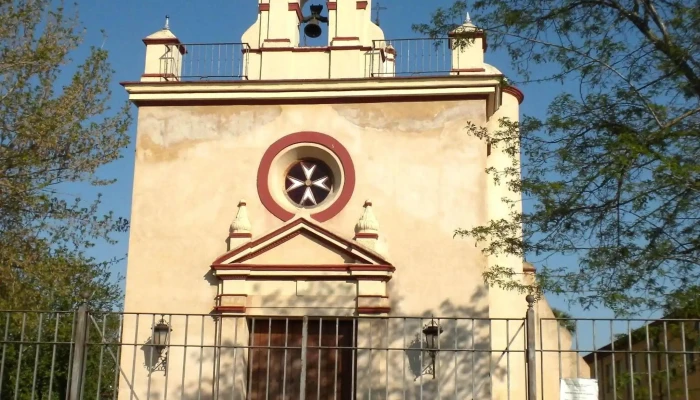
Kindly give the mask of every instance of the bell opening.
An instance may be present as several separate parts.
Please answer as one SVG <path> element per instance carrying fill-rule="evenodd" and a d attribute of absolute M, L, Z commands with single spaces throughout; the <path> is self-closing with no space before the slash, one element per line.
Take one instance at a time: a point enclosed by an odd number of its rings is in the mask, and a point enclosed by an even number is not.
<path fill-rule="evenodd" d="M 330 42 L 329 39 L 329 27 L 327 23 L 313 19 L 305 23 L 300 23 L 300 41 L 299 45 L 303 47 L 313 47 L 328 46 Z M 317 0 L 312 0 L 305 3 L 302 9 L 302 14 L 306 17 L 312 16 L 312 6 L 317 6 L 323 3 L 324 7 L 320 13 L 322 17 L 328 17 L 328 11 L 325 6 L 326 2 L 322 2 Z"/>

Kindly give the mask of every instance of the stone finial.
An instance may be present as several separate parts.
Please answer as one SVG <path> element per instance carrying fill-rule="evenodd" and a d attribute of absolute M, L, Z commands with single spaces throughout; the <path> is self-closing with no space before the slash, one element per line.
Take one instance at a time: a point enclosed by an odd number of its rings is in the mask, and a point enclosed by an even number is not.
<path fill-rule="evenodd" d="M 169 17 L 167 14 L 165 17 L 165 24 L 163 29 L 165 30 L 169 30 Z"/>
<path fill-rule="evenodd" d="M 469 12 L 467 12 L 466 15 L 465 24 L 470 24 L 472 23 Z"/>
<path fill-rule="evenodd" d="M 379 223 L 374 214 L 372 208 L 372 203 L 370 200 L 366 200 L 364 206 L 364 211 L 362 215 L 358 221 L 355 226 L 355 231 L 358 235 L 365 234 L 377 235 L 379 230 Z"/>
<path fill-rule="evenodd" d="M 230 227 L 230 234 L 246 234 L 250 235 L 252 232 L 252 226 L 248 216 L 247 206 L 245 200 L 241 200 L 238 205 L 238 210 L 236 215 Z"/>

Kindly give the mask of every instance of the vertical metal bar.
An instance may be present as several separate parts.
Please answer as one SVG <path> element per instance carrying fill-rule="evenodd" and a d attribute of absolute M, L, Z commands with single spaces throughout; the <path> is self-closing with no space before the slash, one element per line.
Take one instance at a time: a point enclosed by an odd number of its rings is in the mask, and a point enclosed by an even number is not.
<path fill-rule="evenodd" d="M 301 360 L 302 365 L 301 365 L 300 390 L 299 399 L 304 400 L 306 396 L 306 384 L 307 362 L 307 351 L 308 329 L 308 316 L 303 316 L 302 335 Z"/>
<path fill-rule="evenodd" d="M 220 315 L 215 319 L 216 335 L 216 341 L 214 342 L 215 366 L 215 389 L 214 398 L 215 400 L 219 398 L 221 381 L 221 361 L 223 350 L 222 345 L 223 327 L 224 315 Z M 167 379 L 167 373 L 166 376 Z"/>
<path fill-rule="evenodd" d="M 320 388 L 321 376 L 322 354 L 321 350 L 322 342 L 322 318 L 319 318 L 318 343 L 319 348 L 318 349 L 318 359 L 317 364 L 318 362 L 317 369 L 318 373 L 317 376 L 317 400 L 320 400 Z"/>
<path fill-rule="evenodd" d="M 39 356 L 41 344 L 40 345 L 41 340 L 43 323 L 43 313 L 39 313 L 37 340 L 35 354 L 35 358 L 33 374 L 32 382 L 31 397 L 32 400 L 35 398 L 35 393 L 37 376 L 39 360 Z"/>
<path fill-rule="evenodd" d="M 576 351 L 574 360 L 578 360 L 580 353 L 579 337 L 578 320 L 574 320 L 573 319 L 574 327 L 575 343 Z M 579 362 L 575 361 L 576 371 L 576 377 L 579 378 L 581 377 L 580 371 Z M 572 320 L 569 320 L 570 323 Z"/>
<path fill-rule="evenodd" d="M 531 294 L 525 297 L 528 304 L 526 316 L 527 351 L 527 400 L 536 400 L 536 361 L 535 348 L 536 344 L 535 339 L 535 313 L 533 307 L 535 298 Z"/>
<path fill-rule="evenodd" d="M 666 385 L 667 399 L 671 399 L 670 368 L 669 351 L 668 342 L 667 327 L 667 323 L 666 321 L 663 322 L 664 344 L 666 374 Z"/>
<path fill-rule="evenodd" d="M 385 345 L 385 355 L 386 353 L 385 362 L 385 399 L 389 399 L 389 368 L 390 370 L 389 355 L 390 351 L 389 348 L 390 328 L 390 320 L 386 318 L 385 322 L 386 326 L 386 333 L 383 337 Z"/>
<path fill-rule="evenodd" d="M 471 320 L 471 368 L 472 394 L 472 399 L 476 398 L 475 370 L 475 320 L 473 317 Z"/>
<path fill-rule="evenodd" d="M 685 400 L 689 400 L 689 392 L 688 373 L 688 369 L 687 360 L 688 356 L 686 346 L 685 323 L 685 321 L 680 321 L 681 327 L 681 335 L 682 347 L 683 355 L 682 353 L 683 361 L 683 378 L 685 393 Z"/>
<path fill-rule="evenodd" d="M 334 400 L 337 400 L 337 387 L 338 379 L 337 381 L 338 371 L 339 348 L 339 318 L 334 319 L 336 323 L 335 338 L 335 347 L 336 347 L 335 351 L 334 380 L 334 389 L 333 396 Z"/>
<path fill-rule="evenodd" d="M 356 365 L 355 364 L 357 353 L 357 332 L 358 328 L 357 319 L 352 319 L 353 326 L 352 333 L 352 342 L 351 344 L 352 348 L 351 353 L 352 351 L 351 364 L 351 396 L 355 396 L 355 369 Z"/>
<path fill-rule="evenodd" d="M 163 400 L 167 400 L 168 394 L 168 381 L 169 375 L 167 370 L 168 368 L 168 363 L 166 362 L 164 366 L 165 372 L 165 378 L 164 387 L 165 385 L 163 396 Z M 166 347 L 167 355 L 169 358 L 170 352 L 170 339 L 167 340 Z M 171 328 L 172 326 L 172 315 L 171 313 L 168 317 L 168 324 Z M 169 338 L 171 338 L 171 335 L 169 335 Z"/>
<path fill-rule="evenodd" d="M 419 340 L 420 348 L 420 381 L 420 400 L 423 400 L 423 375 L 422 371 L 424 367 L 424 358 L 423 343 L 422 336 Z M 419 318 L 419 328 L 423 328 L 423 318 Z"/>
<path fill-rule="evenodd" d="M 255 341 L 255 331 L 256 333 L 255 326 L 256 318 L 251 318 L 251 328 L 250 332 L 251 332 L 249 340 L 250 345 L 248 348 L 248 366 L 253 366 L 254 351 Z M 248 367 L 248 381 L 247 388 L 248 386 L 247 395 L 249 397 L 252 390 L 252 373 L 253 367 Z"/>
<path fill-rule="evenodd" d="M 80 387 L 80 391 L 79 395 L 81 399 L 84 397 L 85 386 L 87 378 L 87 361 L 89 349 L 90 336 L 90 326 L 89 321 L 93 318 L 89 313 L 86 318 L 86 323 L 85 346 L 85 351 L 83 355 L 83 367 Z"/>
<path fill-rule="evenodd" d="M 558 366 L 558 371 L 559 377 L 558 381 L 562 381 L 561 380 L 563 376 L 562 371 L 563 371 L 562 360 L 562 355 L 561 332 L 561 320 L 557 319 L 555 320 L 557 332 L 557 344 Z"/>
<path fill-rule="evenodd" d="M 21 365 L 23 350 L 25 329 L 26 325 L 26 313 L 22 313 L 22 320 L 20 340 L 18 356 L 16 377 L 15 394 L 14 398 L 17 399 L 19 394 L 20 375 L 21 371 Z"/>
<path fill-rule="evenodd" d="M 649 387 L 649 400 L 653 400 L 653 388 L 651 370 L 651 349 L 649 335 L 649 324 L 645 322 L 646 347 L 647 352 L 646 355 L 648 385 Z"/>
<path fill-rule="evenodd" d="M 147 391 L 146 396 L 147 400 L 150 399 L 152 375 L 158 362 L 153 363 L 154 346 L 154 339 L 151 335 L 150 342 L 148 345 L 148 358 L 149 356 L 148 362 L 150 365 L 150 370 L 148 371 L 147 382 Z M 153 333 L 153 328 L 156 325 L 155 314 L 151 314 L 151 329 Z"/>
<path fill-rule="evenodd" d="M 137 348 L 138 338 L 138 334 L 140 319 L 140 315 L 138 312 L 135 316 L 136 320 L 135 324 L 135 328 L 133 346 L 132 368 L 131 379 L 131 384 L 134 385 L 135 383 L 136 361 Z M 133 399 L 134 395 L 134 391 L 132 386 L 132 390 L 130 390 L 130 399 Z"/>
<path fill-rule="evenodd" d="M 118 325 L 117 348 L 116 357 L 114 358 L 115 366 L 115 370 L 113 384 L 113 392 L 112 399 L 115 400 L 117 399 L 119 379 L 119 373 L 121 369 L 120 362 L 122 343 L 123 339 L 122 335 L 123 329 L 123 323 L 124 315 L 119 313 L 118 318 Z"/>
<path fill-rule="evenodd" d="M 49 384 L 48 395 L 47 399 L 52 399 L 52 394 L 54 373 L 56 353 L 56 348 L 58 340 L 58 331 L 60 320 L 61 314 L 56 312 L 56 320 L 52 348 L 52 358 L 51 362 Z M 2 372 L 0 368 L 0 381 L 1 383 Z"/>
<path fill-rule="evenodd" d="M 373 319 L 369 319 L 370 326 L 369 333 L 369 351 L 368 372 L 368 376 L 371 377 L 372 365 L 373 360 L 372 357 L 373 343 L 373 339 L 374 335 L 372 334 L 374 327 L 374 321 Z M 372 386 L 371 381 L 368 387 L 368 399 L 372 399 Z"/>
<path fill-rule="evenodd" d="M 439 364 L 440 366 L 439 360 L 440 362 L 439 356 L 441 348 L 440 347 L 440 334 L 434 339 L 437 341 L 437 351 L 438 352 L 434 353 L 433 360 L 434 363 L 433 368 L 433 375 L 437 380 L 437 392 L 438 400 L 441 398 L 441 387 L 440 382 L 441 380 L 438 374 Z M 440 318 L 438 318 L 437 323 L 438 327 L 442 327 Z"/>
<path fill-rule="evenodd" d="M 596 320 L 592 320 L 592 337 L 593 341 L 592 346 L 592 351 L 594 362 L 594 374 L 593 378 L 598 380 L 599 384 L 602 382 L 600 378 L 599 379 L 598 368 L 597 349 L 595 332 L 595 324 Z"/>
<path fill-rule="evenodd" d="M 232 400 L 235 400 L 236 396 L 236 366 L 237 354 L 238 344 L 237 340 L 238 328 L 238 324 L 240 317 L 235 317 L 234 330 L 234 340 L 233 357 L 232 380 Z"/>
<path fill-rule="evenodd" d="M 615 370 L 615 361 L 616 356 L 615 347 L 615 338 L 613 326 L 614 320 L 609 320 L 610 326 L 611 350 L 612 351 L 610 356 L 611 362 L 612 377 L 613 389 L 613 398 L 616 400 L 617 398 L 617 389 L 616 376 L 617 374 Z"/>
<path fill-rule="evenodd" d="M 636 399 L 634 387 L 635 379 L 634 356 L 632 350 L 633 350 L 632 335 L 630 323 L 630 320 L 627 320 L 627 327 L 628 349 L 629 351 L 628 356 L 630 380 L 630 393 L 631 399 Z"/>
<path fill-rule="evenodd" d="M 282 399 L 286 399 L 286 377 L 287 355 L 288 342 L 289 328 L 289 318 L 285 318 L 285 335 L 284 348 L 283 371 L 283 380 Z"/>
<path fill-rule="evenodd" d="M 538 333 L 539 331 L 540 359 L 541 360 L 540 367 L 541 373 L 540 378 L 541 376 L 540 383 L 542 388 L 544 388 L 544 380 L 545 382 L 544 375 L 545 375 L 544 370 L 544 360 L 545 350 L 543 338 L 543 321 L 541 318 L 539 321 L 539 328 Z M 525 348 L 527 348 L 527 335 L 528 334 L 524 335 L 525 339 Z M 544 390 L 542 390 L 542 399 L 544 400 Z M 525 355 L 526 361 L 527 364 L 527 355 Z M 524 320 L 524 324 L 528 323 Z"/>
<path fill-rule="evenodd" d="M 506 362 L 507 366 L 506 370 L 507 378 L 507 396 L 508 400 L 510 400 L 511 377 L 510 358 L 510 350 L 508 345 L 505 350 L 506 352 Z M 510 343 L 510 330 L 509 328 L 510 324 L 510 320 L 506 320 L 506 343 Z"/>
<path fill-rule="evenodd" d="M 457 352 L 458 346 L 458 329 L 459 319 L 455 319 L 455 322 L 453 328 L 454 343 L 453 348 L 454 373 L 454 394 L 455 400 L 457 400 L 458 392 L 458 369 L 457 356 L 458 350 Z M 489 360 L 491 358 L 489 352 Z M 489 370 L 490 373 L 490 367 Z M 489 325 L 490 327 L 490 322 Z"/>
<path fill-rule="evenodd" d="M 184 389 L 185 391 L 185 380 L 187 360 L 187 347 L 188 341 L 189 319 L 189 315 L 185 315 L 185 330 L 184 334 L 183 353 L 182 371 L 181 384 L 181 398 L 185 398 Z"/>
<path fill-rule="evenodd" d="M 203 362 L 204 340 L 204 326 L 205 316 L 201 315 L 200 339 L 200 354 L 199 361 L 200 365 L 199 368 L 198 385 L 198 389 L 197 396 L 198 400 L 201 400 L 202 390 L 202 384 Z"/>
<path fill-rule="evenodd" d="M 100 335 L 101 339 L 100 351 L 98 369 L 98 377 L 96 393 L 96 400 L 99 400 L 100 396 L 101 383 L 102 379 L 102 372 L 104 351 L 105 341 L 104 335 L 106 331 L 106 322 L 107 314 L 104 314 L 102 318 L 102 334 Z"/>
<path fill-rule="evenodd" d="M 6 347 L 8 339 L 9 330 L 10 314 L 8 311 L 6 314 L 6 320 L 4 336 L 2 348 L 2 356 L 0 360 L 0 396 L 2 393 L 2 385 L 4 374 L 4 369 L 6 353 Z"/>
<path fill-rule="evenodd" d="M 69 392 L 69 400 L 80 400 L 80 391 L 82 387 L 81 382 L 83 375 L 85 360 L 87 328 L 88 307 L 86 303 L 84 303 L 78 307 L 77 315 L 74 346 L 74 353 L 73 362 L 71 368 L 72 374 Z"/>
<path fill-rule="evenodd" d="M 272 318 L 268 318 L 268 326 L 267 357 L 267 366 L 266 377 L 265 400 L 269 399 L 269 394 L 270 374 L 270 369 L 271 349 L 270 351 L 272 332 Z"/>
<path fill-rule="evenodd" d="M 402 361 L 402 388 L 403 398 L 406 399 L 406 357 L 401 357 Z M 403 344 L 401 345 L 405 352 L 407 348 L 406 341 L 406 319 L 405 317 L 401 319 L 403 324 L 402 329 L 402 340 Z"/>

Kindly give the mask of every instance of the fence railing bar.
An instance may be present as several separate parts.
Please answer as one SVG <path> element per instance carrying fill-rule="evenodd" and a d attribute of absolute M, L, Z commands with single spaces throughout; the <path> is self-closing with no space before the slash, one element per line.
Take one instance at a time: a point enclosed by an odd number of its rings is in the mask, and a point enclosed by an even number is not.
<path fill-rule="evenodd" d="M 52 346 L 52 354 L 51 365 L 49 375 L 48 398 L 51 399 L 52 397 L 55 366 L 56 354 L 56 344 L 54 343 Z M 56 314 L 56 319 L 54 331 L 54 342 L 58 340 L 59 325 L 62 314 Z M 0 383 L 1 381 L 2 372 L 0 368 Z"/>
<path fill-rule="evenodd" d="M 17 366 L 16 380 L 15 385 L 15 394 L 14 399 L 17 400 L 19 393 L 20 378 L 21 370 L 21 365 L 23 352 L 24 338 L 25 333 L 26 321 L 27 314 L 23 312 L 22 317 L 22 321 L 20 339 L 22 342 L 19 346 Z"/>
<path fill-rule="evenodd" d="M 36 344 L 34 366 L 32 382 L 31 400 L 34 400 L 35 396 L 35 392 L 37 379 L 37 375 L 39 362 L 39 356 L 41 345 Z M 38 329 L 37 338 L 37 342 L 41 341 L 42 330 L 43 326 L 43 319 L 44 313 L 39 313 Z"/>
<path fill-rule="evenodd" d="M 665 321 L 663 324 L 664 350 L 666 351 L 665 358 L 666 363 L 665 366 L 666 385 L 667 397 L 669 399 L 671 399 L 671 394 L 670 371 L 670 364 L 668 350 L 669 349 L 668 344 L 667 328 L 667 324 Z"/>

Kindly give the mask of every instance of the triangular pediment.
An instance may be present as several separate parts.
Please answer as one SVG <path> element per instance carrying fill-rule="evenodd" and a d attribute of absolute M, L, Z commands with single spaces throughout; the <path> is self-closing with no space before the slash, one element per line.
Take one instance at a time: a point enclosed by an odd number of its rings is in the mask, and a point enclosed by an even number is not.
<path fill-rule="evenodd" d="M 218 258 L 214 261 L 213 265 L 237 264 L 242 265 L 248 264 L 263 265 L 327 265 L 358 264 L 391 266 L 389 262 L 380 255 L 354 241 L 346 239 L 304 218 L 300 217 L 290 221 L 281 228 L 255 239 L 232 250 Z"/>

